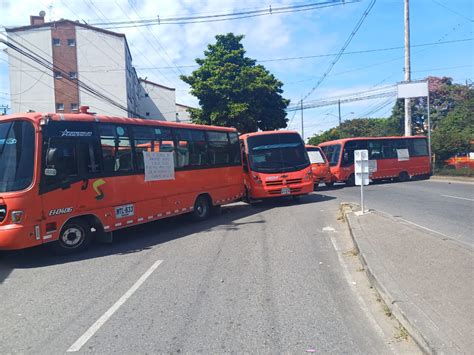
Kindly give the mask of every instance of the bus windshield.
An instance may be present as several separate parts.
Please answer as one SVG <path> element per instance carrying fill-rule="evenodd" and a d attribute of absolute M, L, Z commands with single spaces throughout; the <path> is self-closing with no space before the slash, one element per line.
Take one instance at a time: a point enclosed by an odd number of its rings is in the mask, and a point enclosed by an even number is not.
<path fill-rule="evenodd" d="M 303 169 L 309 165 L 309 160 L 303 142 L 298 134 L 284 133 L 286 134 L 273 134 L 254 136 L 248 138 L 249 160 L 251 169 L 256 172 L 269 173 L 289 172 Z"/>
<path fill-rule="evenodd" d="M 0 192 L 11 192 L 26 189 L 32 183 L 34 162 L 34 128 L 31 123 L 24 121 L 12 121 L 8 122 L 0 122 Z"/>
<path fill-rule="evenodd" d="M 333 145 L 323 146 L 322 148 L 331 167 L 332 166 L 337 166 L 339 163 L 340 153 L 341 149 L 341 145 L 339 144 L 335 144 Z"/>

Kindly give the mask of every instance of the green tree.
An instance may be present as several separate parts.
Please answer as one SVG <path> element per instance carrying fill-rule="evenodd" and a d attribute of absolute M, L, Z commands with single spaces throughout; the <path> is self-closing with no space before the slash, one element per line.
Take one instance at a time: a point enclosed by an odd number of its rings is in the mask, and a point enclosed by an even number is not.
<path fill-rule="evenodd" d="M 225 35 L 216 35 L 216 44 L 210 44 L 204 52 L 204 58 L 197 58 L 196 62 L 201 66 L 189 76 L 181 76 L 182 80 L 191 86 L 191 94 L 198 98 L 201 108 L 189 110 L 193 123 L 235 127 L 242 133 L 283 128 L 287 127 L 286 108 L 290 101 L 283 98 L 282 82 L 278 80 L 262 65 L 256 65 L 256 61 L 245 56 L 245 51 L 241 41 L 244 36 L 229 33 Z"/>
<path fill-rule="evenodd" d="M 438 122 L 436 129 L 433 130 L 432 137 L 432 149 L 436 159 L 437 165 L 442 165 L 443 161 L 456 154 L 468 151 L 470 147 L 470 142 L 474 140 L 474 89 L 470 88 L 463 100 L 458 103 L 454 109 L 448 113 L 446 117 Z"/>

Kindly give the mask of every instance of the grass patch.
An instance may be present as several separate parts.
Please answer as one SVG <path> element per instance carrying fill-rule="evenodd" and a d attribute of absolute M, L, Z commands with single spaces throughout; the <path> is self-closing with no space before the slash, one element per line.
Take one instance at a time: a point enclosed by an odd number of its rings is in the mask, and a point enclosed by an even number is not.
<path fill-rule="evenodd" d="M 386 316 L 390 318 L 392 317 L 392 313 L 389 307 L 384 303 L 383 304 L 383 309 Z"/>
<path fill-rule="evenodd" d="M 362 267 L 358 267 L 360 268 L 356 269 L 357 272 L 362 272 L 366 270 Z"/>
<path fill-rule="evenodd" d="M 445 168 L 435 168 L 434 173 L 434 175 L 447 176 L 472 177 L 474 178 L 474 169 L 465 168 L 459 169 L 448 168 L 444 167 Z"/>
<path fill-rule="evenodd" d="M 398 332 L 397 333 L 395 336 L 395 339 L 399 340 L 403 340 L 408 341 L 409 337 L 409 334 L 407 330 L 401 324 L 397 329 Z"/>
<path fill-rule="evenodd" d="M 344 256 L 357 256 L 358 254 L 358 252 L 356 248 L 355 247 L 343 253 Z"/>

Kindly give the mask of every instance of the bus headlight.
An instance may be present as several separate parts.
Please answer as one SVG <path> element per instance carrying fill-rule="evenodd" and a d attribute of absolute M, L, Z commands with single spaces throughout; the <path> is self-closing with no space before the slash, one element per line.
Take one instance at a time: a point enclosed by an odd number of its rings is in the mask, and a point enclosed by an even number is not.
<path fill-rule="evenodd" d="M 254 181 L 258 184 L 262 184 L 262 181 L 258 175 L 253 175 L 253 177 Z"/>
<path fill-rule="evenodd" d="M 12 211 L 11 214 L 11 222 L 15 224 L 16 224 L 20 223 L 23 215 L 23 211 Z"/>

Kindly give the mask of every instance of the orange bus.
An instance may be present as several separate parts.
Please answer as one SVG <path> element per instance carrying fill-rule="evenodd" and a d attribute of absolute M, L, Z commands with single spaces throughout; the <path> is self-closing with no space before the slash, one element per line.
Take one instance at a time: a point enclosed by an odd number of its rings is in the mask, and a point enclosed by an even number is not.
<path fill-rule="evenodd" d="M 298 132 L 286 131 L 266 131 L 244 134 L 240 136 L 243 159 L 245 189 L 247 201 L 258 200 L 271 197 L 286 196 L 297 196 L 313 192 L 313 176 L 309 159 L 303 142 Z"/>
<path fill-rule="evenodd" d="M 318 146 L 310 145 L 305 145 L 311 164 L 315 188 L 320 184 L 318 183 L 324 182 L 327 186 L 331 186 L 333 184 L 331 180 L 330 166 L 322 150 Z"/>
<path fill-rule="evenodd" d="M 470 150 L 465 152 L 459 153 L 455 155 L 444 161 L 446 167 L 458 170 L 463 169 L 470 169 L 474 170 L 474 141 L 470 141 Z"/>
<path fill-rule="evenodd" d="M 428 149 L 427 137 L 421 136 L 413 136 L 411 137 L 370 137 L 350 138 L 324 142 L 319 145 L 325 154 L 329 162 L 332 176 L 332 182 L 344 182 L 351 187 L 355 183 L 354 172 L 354 150 L 367 149 L 369 153 L 369 158 L 370 180 L 396 179 L 400 181 L 406 181 L 413 177 L 419 177 L 428 178 L 431 174 L 431 167 Z"/>
<path fill-rule="evenodd" d="M 0 116 L 0 250 L 20 249 L 50 242 L 56 252 L 66 254 L 85 249 L 93 237 L 119 229 L 189 212 L 197 221 L 207 218 L 213 208 L 241 199 L 244 194 L 243 174 L 238 134 L 234 128 L 218 127 L 94 115 L 81 108 L 83 112 L 76 114 L 49 114 L 31 113 Z"/>

